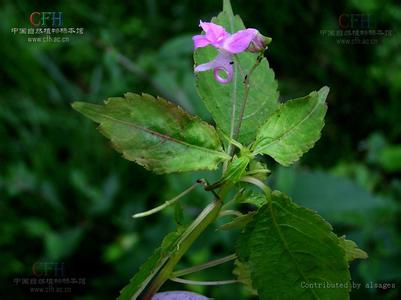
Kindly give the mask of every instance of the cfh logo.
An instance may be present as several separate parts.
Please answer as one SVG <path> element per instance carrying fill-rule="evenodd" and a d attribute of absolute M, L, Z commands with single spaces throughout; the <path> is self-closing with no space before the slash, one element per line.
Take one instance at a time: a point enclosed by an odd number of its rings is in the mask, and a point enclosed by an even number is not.
<path fill-rule="evenodd" d="M 37 27 L 41 26 L 44 27 L 62 27 L 63 25 L 63 12 L 32 12 L 29 19 L 32 26 Z"/>
<path fill-rule="evenodd" d="M 45 277 L 49 276 L 60 277 L 64 277 L 64 263 L 62 262 L 36 262 L 32 267 L 32 272 L 36 277 L 40 277 L 45 276 Z"/>
<path fill-rule="evenodd" d="M 369 14 L 348 14 L 344 13 L 339 16 L 338 22 L 341 29 L 369 29 L 371 25 L 371 15 Z"/>

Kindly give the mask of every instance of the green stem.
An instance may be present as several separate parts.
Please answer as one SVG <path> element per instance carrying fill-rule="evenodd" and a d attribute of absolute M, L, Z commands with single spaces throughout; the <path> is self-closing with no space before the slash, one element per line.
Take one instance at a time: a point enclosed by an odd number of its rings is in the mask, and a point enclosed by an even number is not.
<path fill-rule="evenodd" d="M 237 71 L 238 69 L 237 64 L 234 64 L 234 69 L 233 90 L 232 109 L 230 119 L 230 137 L 233 137 L 236 111 L 237 95 Z M 226 14 L 228 16 L 229 22 L 229 31 L 234 34 L 234 16 L 230 0 L 223 0 L 223 10 Z M 234 148 L 233 148 L 231 143 L 229 143 L 227 149 L 227 153 L 234 153 Z M 228 165 L 228 161 L 225 161 L 222 169 L 224 175 Z"/>
<path fill-rule="evenodd" d="M 232 254 L 232 255 L 227 256 L 217 259 L 209 261 L 205 263 L 188 268 L 176 271 L 172 273 L 172 277 L 179 277 L 197 272 L 206 269 L 219 265 L 232 260 L 236 259 L 236 254 Z"/>
<path fill-rule="evenodd" d="M 260 180 L 254 177 L 246 176 L 242 178 L 241 181 L 244 182 L 250 183 L 256 186 L 263 191 L 268 201 L 269 200 L 270 202 L 271 196 L 271 189 Z"/>
<path fill-rule="evenodd" d="M 246 172 L 246 175 L 263 174 L 270 174 L 271 172 L 270 170 L 266 169 L 256 169 L 251 171 Z"/>
<path fill-rule="evenodd" d="M 173 204 L 190 192 L 198 185 L 202 182 L 196 182 L 196 183 L 175 197 L 171 199 L 166 201 L 161 205 L 147 211 L 135 214 L 134 216 L 133 214 L 133 218 L 136 218 L 145 217 L 158 212 L 169 206 Z"/>
<path fill-rule="evenodd" d="M 252 74 L 257 67 L 261 62 L 263 58 L 263 53 L 261 53 L 257 58 L 256 62 L 255 63 L 251 68 L 245 77 L 243 82 L 244 84 L 244 88 L 243 101 L 241 105 L 240 111 L 239 120 L 233 134 L 232 139 L 236 140 L 238 137 L 242 123 L 243 115 L 244 117 L 245 109 L 247 104 L 249 92 L 250 84 L 250 78 Z M 232 156 L 233 154 L 234 148 L 232 147 L 230 152 L 229 155 Z"/>
<path fill-rule="evenodd" d="M 153 296 L 159 289 L 164 283 L 164 282 L 170 278 L 176 265 L 182 257 L 187 251 L 193 243 L 208 226 L 218 217 L 220 210 L 222 206 L 222 200 L 218 198 L 208 205 L 185 231 L 182 235 L 177 243 L 177 247 L 175 251 L 160 271 L 149 287 L 142 299 L 145 300 L 150 300 Z M 223 191 L 220 193 L 223 194 Z"/>
<path fill-rule="evenodd" d="M 240 74 L 243 78 L 245 75 L 244 70 L 242 68 L 239 60 L 238 55 L 234 55 L 234 59 L 236 63 L 236 65 L 237 65 L 240 72 Z"/>
<path fill-rule="evenodd" d="M 231 145 L 231 144 L 235 146 L 242 151 L 244 148 L 244 146 L 240 143 L 237 141 L 236 141 L 225 134 L 222 130 L 218 129 L 217 129 L 219 133 L 223 138 L 227 140 L 230 145 Z"/>
<path fill-rule="evenodd" d="M 230 280 L 212 281 L 200 281 L 188 280 L 180 278 L 170 278 L 172 281 L 185 284 L 194 285 L 212 286 L 213 285 L 224 285 L 237 283 L 240 281 L 236 280 Z"/>
<path fill-rule="evenodd" d="M 219 215 L 219 217 L 228 216 L 233 215 L 239 217 L 244 215 L 240 212 L 236 210 L 222 210 Z"/>

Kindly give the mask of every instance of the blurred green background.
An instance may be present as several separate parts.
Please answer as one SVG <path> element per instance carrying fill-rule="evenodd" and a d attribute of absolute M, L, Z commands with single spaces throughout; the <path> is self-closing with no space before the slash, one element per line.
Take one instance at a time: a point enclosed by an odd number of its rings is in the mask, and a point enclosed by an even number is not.
<path fill-rule="evenodd" d="M 71 109 L 70 103 L 76 99 L 98 103 L 110 96 L 119 96 L 128 91 L 161 95 L 210 121 L 210 117 L 197 96 L 194 85 L 191 36 L 199 32 L 198 19 L 208 20 L 221 10 L 221 2 L 216 0 L 138 1 L 55 1 L 45 4 L 39 1 L 3 0 L 0 6 L 0 52 L 1 56 L 0 107 L 0 299 L 113 299 L 168 232 L 174 228 L 174 209 L 170 208 L 147 219 L 133 220 L 132 214 L 152 207 L 180 192 L 201 176 L 212 177 L 209 173 L 157 176 L 122 158 L 95 129 L 95 125 Z M 369 260 L 353 263 L 351 269 L 353 280 L 363 286 L 352 291 L 351 299 L 400 299 L 401 267 L 400 207 L 401 177 L 401 5 L 395 0 L 284 1 L 280 0 L 256 1 L 232 0 L 234 11 L 240 14 L 247 26 L 256 28 L 274 39 L 266 55 L 279 81 L 281 100 L 302 96 L 324 85 L 330 86 L 329 108 L 323 135 L 317 146 L 292 168 L 279 168 L 270 160 L 269 165 L 273 170 L 270 184 L 287 192 L 300 204 L 315 209 L 334 225 L 335 231 L 356 241 L 369 255 Z M 64 13 L 64 27 L 83 27 L 84 35 L 71 35 L 68 43 L 35 43 L 27 41 L 27 35 L 13 34 L 10 29 L 21 27 L 30 28 L 29 15 L 35 11 L 60 11 Z M 344 14 L 370 14 L 372 30 L 392 30 L 391 36 L 371 37 L 378 40 L 369 45 L 337 43 L 338 38 L 325 35 L 322 30 L 339 30 L 338 17 Z M 181 268 L 232 253 L 236 233 L 218 232 L 211 228 L 194 246 L 182 262 Z M 64 292 L 35 292 L 31 290 L 40 284 L 24 283 L 22 279 L 56 277 L 52 268 L 44 275 L 45 263 L 57 265 L 63 278 L 85 279 L 84 283 L 60 284 L 72 290 Z M 192 287 L 169 283 L 163 289 L 191 289 L 217 299 L 251 299 L 239 285 L 218 288 Z M 182 200 L 187 223 L 211 198 L 199 189 Z M 188 278 L 199 280 L 231 279 L 230 264 Z M 365 288 L 366 283 L 395 283 L 395 288 Z"/>

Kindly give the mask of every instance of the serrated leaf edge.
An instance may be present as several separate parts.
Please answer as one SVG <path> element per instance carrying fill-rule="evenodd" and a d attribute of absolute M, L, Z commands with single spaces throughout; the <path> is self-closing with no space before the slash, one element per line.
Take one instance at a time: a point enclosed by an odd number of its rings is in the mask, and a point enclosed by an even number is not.
<path fill-rule="evenodd" d="M 312 91 L 308 96 L 300 98 L 289 100 L 286 102 L 281 104 L 278 108 L 268 119 L 265 123 L 258 128 L 259 132 L 262 128 L 269 120 L 271 118 L 280 113 L 281 109 L 289 102 L 293 103 L 298 102 L 304 101 L 306 98 L 310 97 L 315 93 L 317 98 L 316 104 L 313 108 L 308 114 L 305 118 L 295 124 L 277 139 L 264 146 L 267 147 L 281 140 L 284 136 L 288 135 L 291 131 L 299 125 L 306 121 L 312 115 L 319 105 L 324 105 L 324 112 L 320 119 L 322 125 L 321 130 L 323 129 L 325 125 L 324 117 L 327 111 L 327 104 L 320 99 L 324 98 L 316 91 Z M 295 153 L 296 154 L 296 158 L 292 160 L 288 161 L 283 161 L 272 156 L 268 154 L 266 154 L 270 156 L 279 163 L 284 166 L 288 166 L 292 164 L 300 159 L 304 153 L 308 152 L 312 148 L 313 148 L 316 143 L 321 137 L 321 131 L 320 132 L 316 139 L 312 142 L 304 146 Z M 257 149 L 257 143 L 253 144 L 253 154 L 255 155 L 259 154 L 263 154 L 263 152 Z M 257 141 L 259 133 L 258 132 L 256 139 Z"/>

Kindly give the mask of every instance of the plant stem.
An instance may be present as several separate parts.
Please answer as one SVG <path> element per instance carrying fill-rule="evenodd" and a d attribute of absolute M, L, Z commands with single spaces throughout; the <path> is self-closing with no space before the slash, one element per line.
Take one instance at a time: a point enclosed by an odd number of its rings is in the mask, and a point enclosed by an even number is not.
<path fill-rule="evenodd" d="M 172 273 L 172 278 L 179 277 L 193 273 L 206 269 L 219 265 L 232 260 L 236 259 L 236 254 L 232 254 L 232 255 L 227 256 L 217 259 L 209 261 L 205 263 L 188 268 L 176 271 Z"/>
<path fill-rule="evenodd" d="M 250 82 L 250 78 L 252 74 L 257 67 L 261 62 L 263 58 L 263 53 L 261 53 L 257 58 L 255 63 L 251 68 L 245 77 L 243 82 L 244 84 L 244 89 L 243 100 L 241 105 L 239 119 L 237 125 L 234 130 L 233 136 L 231 137 L 233 140 L 237 140 L 240 130 L 242 123 L 242 121 L 247 103 L 249 94 Z M 234 153 L 234 148 L 232 147 L 231 146 L 229 155 L 232 156 Z"/>
<path fill-rule="evenodd" d="M 192 244 L 209 225 L 218 217 L 220 210 L 222 206 L 222 200 L 218 198 L 208 205 L 185 231 L 182 235 L 177 243 L 177 247 L 175 252 L 171 256 L 150 285 L 142 299 L 145 300 L 150 300 L 153 296 L 159 289 L 164 283 L 164 282 L 170 278 L 176 265 L 184 254 L 185 254 Z M 225 189 L 223 188 L 221 193 L 222 195 Z"/>
<path fill-rule="evenodd" d="M 246 172 L 246 175 L 251 176 L 249 175 L 260 174 L 270 174 L 271 172 L 270 170 L 264 169 L 257 169 L 250 171 Z"/>
<path fill-rule="evenodd" d="M 260 180 L 254 177 L 246 176 L 242 178 L 241 181 L 244 182 L 250 183 L 256 186 L 263 191 L 268 201 L 269 200 L 270 202 L 271 196 L 271 189 Z"/>
<path fill-rule="evenodd" d="M 236 63 L 238 66 L 241 76 L 244 77 L 245 75 L 244 71 L 241 66 L 240 63 L 238 56 L 239 55 L 234 55 L 234 59 Z"/>
<path fill-rule="evenodd" d="M 219 217 L 227 216 L 232 215 L 239 217 L 244 215 L 240 212 L 235 210 L 224 210 L 220 212 Z"/>
<path fill-rule="evenodd" d="M 185 284 L 198 285 L 208 286 L 217 285 L 223 285 L 237 283 L 240 281 L 236 280 L 231 280 L 213 281 L 200 281 L 188 280 L 180 278 L 170 278 L 172 281 Z"/>
<path fill-rule="evenodd" d="M 164 202 L 163 204 L 156 207 L 147 211 L 135 214 L 134 216 L 133 214 L 133 218 L 136 218 L 145 217 L 158 212 L 162 210 L 170 205 L 174 204 L 176 202 L 181 198 L 187 194 L 191 191 L 198 185 L 201 183 L 199 182 L 197 182 L 192 185 L 192 186 L 185 190 L 181 193 L 175 197 L 171 199 Z"/>

